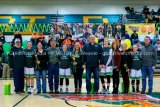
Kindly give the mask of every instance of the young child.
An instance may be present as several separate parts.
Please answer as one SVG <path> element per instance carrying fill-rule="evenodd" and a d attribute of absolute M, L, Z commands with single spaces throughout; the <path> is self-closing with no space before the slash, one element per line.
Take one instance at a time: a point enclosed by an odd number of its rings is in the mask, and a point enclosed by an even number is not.
<path fill-rule="evenodd" d="M 69 92 L 69 79 L 71 75 L 70 71 L 71 59 L 71 54 L 68 50 L 67 52 L 67 45 L 64 44 L 62 47 L 62 53 L 59 55 L 60 61 L 59 75 L 60 79 L 60 93 L 63 93 L 63 81 L 64 77 L 66 81 L 66 93 Z"/>
<path fill-rule="evenodd" d="M 137 45 L 134 45 L 133 48 L 132 59 L 131 72 L 130 77 L 132 80 L 131 85 L 132 83 L 132 92 L 135 93 L 135 90 L 137 94 L 138 93 L 140 92 L 139 89 L 140 80 L 142 76 L 141 71 L 141 65 L 140 52 L 136 50 L 138 50 Z M 135 89 L 135 79 L 136 80 L 136 91 Z"/>
<path fill-rule="evenodd" d="M 103 94 L 105 94 L 103 93 L 108 94 L 110 85 L 110 77 L 112 74 L 113 69 L 112 64 L 112 50 L 109 46 L 108 43 L 108 39 L 105 39 L 104 42 L 103 52 L 102 59 L 103 66 L 102 66 L 100 74 L 101 84 L 102 82 L 102 88 L 103 88 L 101 93 Z M 104 78 L 107 78 L 107 88 L 106 90 Z"/>

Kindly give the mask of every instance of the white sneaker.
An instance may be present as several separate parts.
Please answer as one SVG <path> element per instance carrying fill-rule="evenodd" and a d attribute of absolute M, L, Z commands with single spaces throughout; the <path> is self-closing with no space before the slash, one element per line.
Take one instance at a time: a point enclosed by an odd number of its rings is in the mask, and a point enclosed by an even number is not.
<path fill-rule="evenodd" d="M 109 94 L 109 90 L 106 90 L 105 93 L 106 95 Z"/>
<path fill-rule="evenodd" d="M 60 93 L 63 93 L 63 89 L 61 87 L 60 89 Z"/>
<path fill-rule="evenodd" d="M 30 94 L 31 94 L 31 88 L 30 86 L 27 90 L 27 93 Z"/>
<path fill-rule="evenodd" d="M 105 94 L 106 90 L 104 89 L 103 88 L 101 92 L 99 93 L 104 94 Z"/>
<path fill-rule="evenodd" d="M 68 93 L 69 92 L 69 88 L 66 88 L 66 93 Z"/>
<path fill-rule="evenodd" d="M 30 92 L 33 93 L 34 92 L 34 88 L 31 87 L 30 90 L 31 88 Z"/>

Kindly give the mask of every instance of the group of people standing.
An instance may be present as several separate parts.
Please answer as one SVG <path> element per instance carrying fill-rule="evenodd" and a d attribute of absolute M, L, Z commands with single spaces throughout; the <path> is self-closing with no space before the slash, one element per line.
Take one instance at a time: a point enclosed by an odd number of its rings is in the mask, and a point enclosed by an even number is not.
<path fill-rule="evenodd" d="M 82 83 L 82 77 L 84 69 L 86 70 L 86 86 L 87 94 L 91 94 L 91 79 L 93 73 L 94 83 L 94 94 L 98 94 L 99 90 L 99 77 L 102 84 L 102 93 L 109 93 L 109 90 L 112 76 L 113 80 L 113 94 L 118 94 L 119 90 L 120 76 L 120 72 L 123 79 L 124 88 L 123 93 L 126 94 L 129 92 L 130 78 L 132 79 L 131 83 L 132 87 L 132 91 L 139 93 L 140 91 L 139 86 L 141 77 L 142 79 L 142 89 L 141 93 L 144 94 L 146 90 L 146 78 L 149 77 L 149 87 L 148 94 L 152 93 L 153 89 L 153 73 L 154 73 L 157 56 L 156 50 L 150 43 L 150 37 L 146 36 L 144 40 L 146 45 L 139 51 L 136 45 L 133 45 L 133 49 L 127 49 L 127 44 L 121 44 L 121 46 L 114 40 L 109 46 L 109 42 L 106 37 L 103 42 L 103 47 L 101 44 L 95 43 L 95 35 L 90 35 L 88 40 L 89 43 L 85 44 L 82 49 L 80 42 L 75 43 L 72 51 L 68 51 L 68 46 L 65 44 L 62 45 L 62 49 L 56 47 L 56 41 L 52 39 L 50 41 L 50 47 L 44 50 L 43 44 L 40 42 L 37 43 L 37 49 L 33 50 L 31 40 L 27 44 L 27 49 L 23 49 L 21 46 L 21 40 L 17 38 L 9 56 L 9 65 L 13 72 L 15 91 L 17 94 L 24 93 L 24 75 L 26 78 L 26 83 L 28 88 L 28 93 L 33 93 L 34 89 L 34 76 L 36 76 L 36 80 L 37 92 L 38 94 L 42 92 L 45 93 L 47 92 L 46 85 L 46 76 L 48 73 L 48 80 L 50 93 L 53 93 L 53 89 L 57 93 L 64 93 L 63 86 L 63 80 L 65 80 L 66 88 L 65 92 L 69 93 L 69 79 L 73 73 L 74 79 L 75 93 L 81 93 Z M 105 78 L 107 78 L 107 84 L 105 84 Z M 136 81 L 136 89 L 135 86 L 135 79 Z M 41 77 L 42 79 L 42 85 L 41 82 Z M 121 48 L 121 51 L 118 49 Z"/>

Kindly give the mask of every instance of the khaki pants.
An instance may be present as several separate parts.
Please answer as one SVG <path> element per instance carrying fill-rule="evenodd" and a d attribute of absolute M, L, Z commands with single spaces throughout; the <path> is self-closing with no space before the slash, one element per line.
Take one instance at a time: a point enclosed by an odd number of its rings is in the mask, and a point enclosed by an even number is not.
<path fill-rule="evenodd" d="M 3 63 L 3 74 L 2 78 L 10 78 L 11 72 L 10 74 L 10 69 L 9 64 L 7 64 Z"/>

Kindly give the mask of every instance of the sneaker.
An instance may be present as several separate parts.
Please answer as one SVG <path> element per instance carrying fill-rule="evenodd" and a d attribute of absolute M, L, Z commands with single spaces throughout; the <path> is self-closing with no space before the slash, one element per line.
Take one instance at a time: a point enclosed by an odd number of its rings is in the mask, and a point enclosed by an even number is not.
<path fill-rule="evenodd" d="M 31 94 L 31 87 L 28 87 L 27 91 L 28 89 L 27 93 L 30 94 Z"/>
<path fill-rule="evenodd" d="M 21 91 L 19 92 L 21 93 L 25 93 L 25 91 L 23 90 Z"/>
<path fill-rule="evenodd" d="M 78 92 L 78 89 L 75 89 L 74 95 L 75 94 L 79 93 Z"/>
<path fill-rule="evenodd" d="M 101 94 L 105 94 L 106 90 L 107 89 L 101 89 L 103 90 L 99 93 Z"/>
<path fill-rule="evenodd" d="M 138 90 L 135 92 L 138 94 L 141 92 Z"/>
<path fill-rule="evenodd" d="M 105 93 L 106 95 L 109 94 L 109 90 L 106 90 Z"/>
<path fill-rule="evenodd" d="M 96 92 L 95 90 L 94 94 L 98 94 L 97 90 Z"/>
<path fill-rule="evenodd" d="M 81 89 L 82 88 L 78 89 L 78 94 L 81 94 Z"/>
<path fill-rule="evenodd" d="M 42 92 L 38 91 L 37 94 L 40 94 Z"/>
<path fill-rule="evenodd" d="M 31 87 L 30 92 L 33 93 L 34 91 L 34 87 Z"/>
<path fill-rule="evenodd" d="M 49 94 L 53 94 L 53 90 L 50 90 Z"/>
<path fill-rule="evenodd" d="M 150 90 L 147 94 L 149 95 L 153 93 L 151 92 Z"/>
<path fill-rule="evenodd" d="M 46 91 L 43 91 L 43 94 L 46 94 Z"/>
<path fill-rule="evenodd" d="M 68 93 L 69 92 L 69 88 L 66 88 L 66 93 Z"/>
<path fill-rule="evenodd" d="M 87 92 L 87 94 L 90 94 L 90 92 Z"/>
<path fill-rule="evenodd" d="M 142 91 L 141 94 L 145 94 L 145 91 Z"/>
<path fill-rule="evenodd" d="M 60 89 L 60 93 L 63 93 L 63 89 L 61 87 Z"/>
<path fill-rule="evenodd" d="M 59 94 L 59 91 L 57 90 L 55 90 L 55 94 Z"/>
<path fill-rule="evenodd" d="M 15 94 L 22 94 L 20 92 L 16 91 L 15 90 Z"/>

